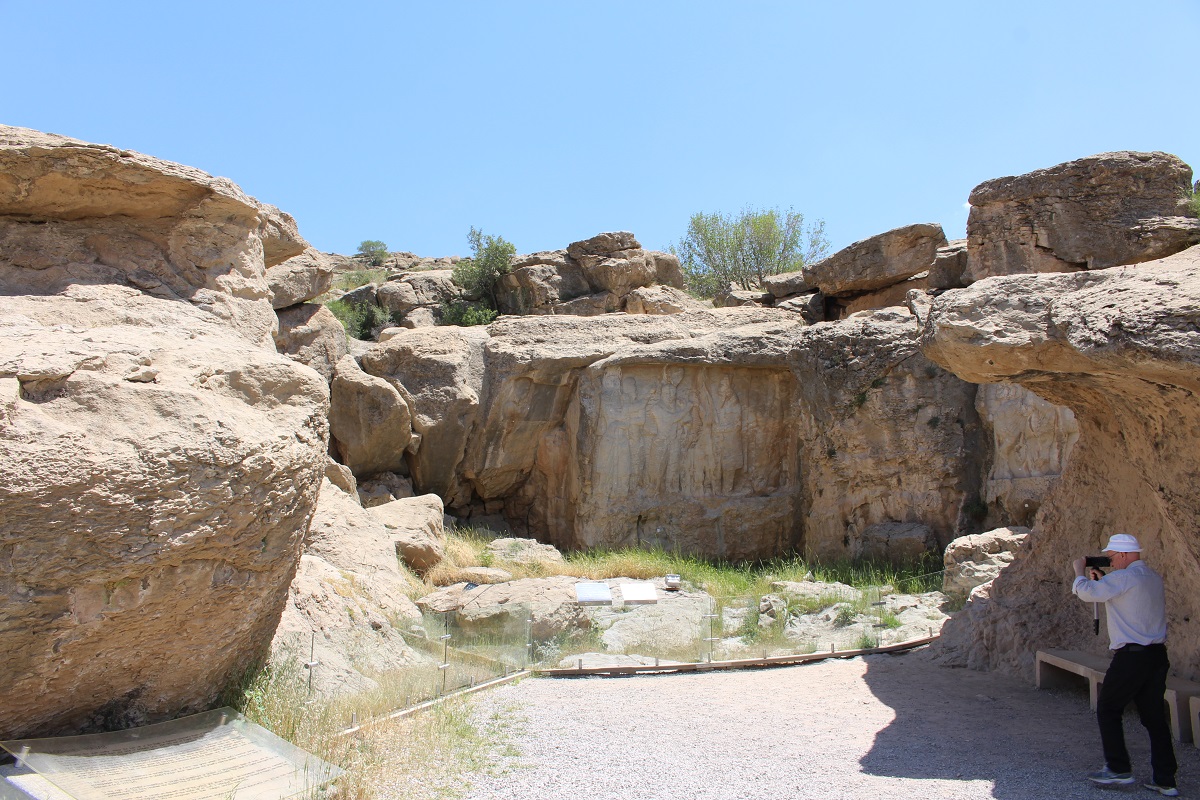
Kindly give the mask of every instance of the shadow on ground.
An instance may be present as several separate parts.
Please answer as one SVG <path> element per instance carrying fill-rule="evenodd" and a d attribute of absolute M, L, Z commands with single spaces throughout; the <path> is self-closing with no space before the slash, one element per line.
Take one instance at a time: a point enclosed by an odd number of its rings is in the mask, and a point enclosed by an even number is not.
<path fill-rule="evenodd" d="M 1089 708 L 1085 686 L 1078 693 L 1037 691 L 1031 683 L 995 674 L 934 666 L 928 649 L 901 654 L 869 656 L 864 680 L 876 698 L 894 711 L 895 719 L 878 733 L 870 750 L 859 760 L 863 773 L 918 780 L 985 781 L 993 783 L 992 796 L 1006 799 L 1151 797 L 1139 784 L 1149 778 L 1149 750 L 1144 731 L 1133 715 L 1126 718 L 1126 732 L 1138 785 L 1107 790 L 1092 786 L 1083 776 L 1101 766 L 1103 760 L 1094 716 Z M 1175 745 L 1180 764 L 1179 783 L 1184 794 L 1200 783 L 1200 753 L 1191 744 Z"/>

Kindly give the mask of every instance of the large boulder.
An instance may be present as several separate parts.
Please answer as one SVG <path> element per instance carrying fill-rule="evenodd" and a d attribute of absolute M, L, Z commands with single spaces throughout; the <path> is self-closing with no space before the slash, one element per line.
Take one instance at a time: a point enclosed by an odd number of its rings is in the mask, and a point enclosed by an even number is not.
<path fill-rule="evenodd" d="M 405 456 L 413 442 L 410 408 L 402 394 L 388 381 L 364 372 L 351 355 L 345 355 L 338 363 L 334 373 L 331 388 L 330 430 L 339 458 L 360 480 L 380 473 L 401 471 L 406 468 Z"/>
<path fill-rule="evenodd" d="M 469 486 L 464 485 L 458 472 L 479 409 L 484 367 L 483 346 L 489 335 L 486 327 L 418 328 L 402 336 L 372 346 L 362 358 L 362 368 L 369 374 L 383 379 L 403 394 L 412 409 L 411 429 L 421 436 L 420 445 L 409 460 L 412 477 L 420 491 L 438 494 L 451 506 L 468 505 L 471 494 Z"/>
<path fill-rule="evenodd" d="M 303 303 L 278 311 L 279 326 L 274 336 L 275 345 L 279 352 L 319 372 L 328 382 L 332 381 L 336 365 L 348 352 L 347 334 L 343 325 L 325 305 Z"/>
<path fill-rule="evenodd" d="M 353 496 L 325 480 L 322 488 L 299 568 L 289 588 L 288 601 L 272 642 L 273 659 L 306 662 L 314 655 L 318 665 L 312 672 L 313 689 L 324 694 L 355 693 L 379 689 L 378 675 L 418 664 L 433 664 L 433 660 L 407 645 L 401 631 L 420 620 L 420 612 L 407 595 L 414 578 L 399 567 L 391 534 L 385 525 L 361 507 Z"/>
<path fill-rule="evenodd" d="M 127 286 L 75 285 L 54 296 L 5 296 L 0 317 L 0 508 L 0 666 L 0 737 L 15 738 L 160 720 L 208 708 L 235 677 L 263 657 L 285 602 L 324 471 L 328 412 L 327 387 L 320 375 L 238 335 L 226 320 L 191 303 L 151 297 Z"/>
<path fill-rule="evenodd" d="M 1176 156 L 1159 152 L 1146 153 L 1124 151 L 1091 156 L 1022 175 L 988 180 L 970 193 L 971 210 L 968 221 L 968 266 L 964 279 L 967 283 L 989 276 L 1099 269 L 1147 261 L 1170 255 L 1200 241 L 1200 220 L 1183 217 L 1184 193 L 1191 187 L 1191 169 Z"/>
<path fill-rule="evenodd" d="M 436 495 L 429 494 L 421 496 L 395 500 L 369 508 L 369 514 L 384 525 L 393 543 L 396 555 L 415 570 L 423 572 L 434 566 L 443 559 L 445 552 L 444 509 L 441 499 Z"/>
<path fill-rule="evenodd" d="M 332 287 L 333 271 L 333 264 L 326 255 L 310 247 L 302 253 L 266 270 L 266 276 L 272 295 L 272 304 L 275 309 L 282 309 L 311 300 L 328 291 Z"/>
<path fill-rule="evenodd" d="M 1069 562 L 1080 555 L 1098 552 L 1111 532 L 1135 532 L 1144 547 L 1143 558 L 1165 576 L 1171 662 L 1183 677 L 1195 677 L 1200 658 L 1200 596 L 1193 590 L 1200 578 L 1193 531 L 1200 529 L 1200 491 L 1196 479 L 1196 430 L 1200 428 L 1200 336 L 1195 313 L 1200 304 L 1200 246 L 1186 251 L 1130 269 L 1116 268 L 1064 274 L 1019 275 L 984 279 L 967 288 L 948 292 L 934 301 L 920 341 L 925 354 L 969 381 L 1018 383 L 1054 405 L 1069 407 L 1079 427 L 1079 438 L 1055 489 L 1046 497 L 1035 521 L 1036 543 L 991 583 L 986 602 L 968 601 L 967 612 L 948 624 L 947 658 L 954 663 L 1032 673 L 1035 650 L 1050 647 L 1102 652 L 1107 642 L 1091 633 L 1091 607 L 1069 598 Z"/>
<path fill-rule="evenodd" d="M 964 279 L 967 268 L 968 260 L 968 239 L 958 239 L 950 241 L 944 246 L 937 250 L 928 275 L 929 289 L 960 288 L 968 284 Z"/>
<path fill-rule="evenodd" d="M 900 282 L 930 268 L 938 249 L 948 243 L 939 224 L 915 224 L 888 231 L 854 243 L 823 260 L 803 266 L 803 279 L 809 286 L 817 288 L 825 295 L 851 294 L 881 289 Z"/>
<path fill-rule="evenodd" d="M 952 541 L 945 549 L 944 560 L 943 592 L 948 596 L 964 598 L 977 587 L 993 580 L 1014 560 L 1016 553 L 1023 549 L 1031 532 L 1029 528 L 1016 526 L 996 529 L 979 534 L 963 536 Z"/>
<path fill-rule="evenodd" d="M 0 263 L 0 282 L 6 294 L 56 294 L 72 284 L 99 283 L 129 286 L 164 299 L 180 299 L 224 319 L 243 336 L 265 347 L 273 347 L 271 335 L 276 325 L 265 269 L 303 252 L 306 246 L 296 233 L 294 220 L 273 207 L 260 204 L 227 179 L 130 151 L 11 126 L 0 126 Z"/>
<path fill-rule="evenodd" d="M 667 286 L 656 285 L 633 289 L 626 298 L 625 311 L 632 314 L 674 314 L 702 308 L 703 304 L 687 295 L 683 290 Z"/>
<path fill-rule="evenodd" d="M 579 579 L 572 576 L 554 576 L 545 578 L 530 578 L 470 588 L 462 583 L 441 589 L 416 601 L 417 605 L 427 613 L 452 614 L 456 628 L 465 632 L 510 633 L 530 633 L 535 640 L 548 640 L 565 633 L 586 630 L 591 624 L 586 608 L 578 604 L 574 588 Z"/>

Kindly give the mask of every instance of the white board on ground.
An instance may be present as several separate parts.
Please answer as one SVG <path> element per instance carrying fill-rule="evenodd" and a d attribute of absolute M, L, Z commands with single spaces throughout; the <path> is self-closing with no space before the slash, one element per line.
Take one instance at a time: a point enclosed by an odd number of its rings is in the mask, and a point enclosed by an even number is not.
<path fill-rule="evenodd" d="M 599 582 L 576 582 L 575 587 L 577 602 L 581 605 L 611 605 L 613 600 L 611 589 L 607 584 Z"/>
<path fill-rule="evenodd" d="M 75 800 L 278 800 L 304 793 L 335 779 L 343 770 L 302 750 L 248 720 L 229 707 L 154 725 L 110 733 L 0 742 L 17 759 Z"/>
<path fill-rule="evenodd" d="M 653 583 L 646 581 L 620 583 L 618 587 L 624 604 L 628 605 L 651 604 L 657 603 L 657 592 Z"/>

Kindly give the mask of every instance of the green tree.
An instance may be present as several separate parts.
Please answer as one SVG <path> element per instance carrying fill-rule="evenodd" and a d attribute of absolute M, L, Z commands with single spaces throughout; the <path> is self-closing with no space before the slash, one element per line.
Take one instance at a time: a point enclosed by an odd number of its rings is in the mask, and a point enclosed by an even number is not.
<path fill-rule="evenodd" d="M 805 227 L 803 215 L 790 209 L 785 211 L 778 208 L 759 210 L 748 207 L 737 215 L 717 213 L 697 213 L 690 218 L 686 235 L 669 250 L 679 257 L 690 291 L 709 298 L 731 284 L 749 289 L 759 286 L 765 276 L 800 270 L 804 264 L 820 259 L 829 253 L 830 245 L 824 233 L 824 221 Z"/>
<path fill-rule="evenodd" d="M 468 238 L 472 251 L 472 257 L 460 261 L 453 267 L 452 280 L 464 289 L 469 298 L 477 298 L 486 302 L 492 310 L 497 309 L 496 285 L 500 278 L 510 271 L 512 258 L 516 252 L 515 246 L 501 237 L 486 235 L 480 230 L 471 226 Z"/>
<path fill-rule="evenodd" d="M 389 253 L 387 246 L 384 242 L 377 240 L 364 240 L 360 244 L 356 255 L 368 261 L 371 266 L 377 267 L 382 265 L 388 257 Z"/>

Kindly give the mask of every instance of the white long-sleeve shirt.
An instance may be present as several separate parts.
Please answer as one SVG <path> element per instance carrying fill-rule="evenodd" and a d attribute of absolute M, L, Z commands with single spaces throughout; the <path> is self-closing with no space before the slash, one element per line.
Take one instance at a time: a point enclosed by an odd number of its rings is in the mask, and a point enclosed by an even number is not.
<path fill-rule="evenodd" d="M 1163 579 L 1142 561 L 1138 559 L 1124 569 L 1114 570 L 1096 582 L 1084 577 L 1076 577 L 1071 590 L 1083 601 L 1105 603 L 1110 649 L 1117 649 L 1128 643 L 1145 645 L 1165 642 L 1167 633 Z"/>

